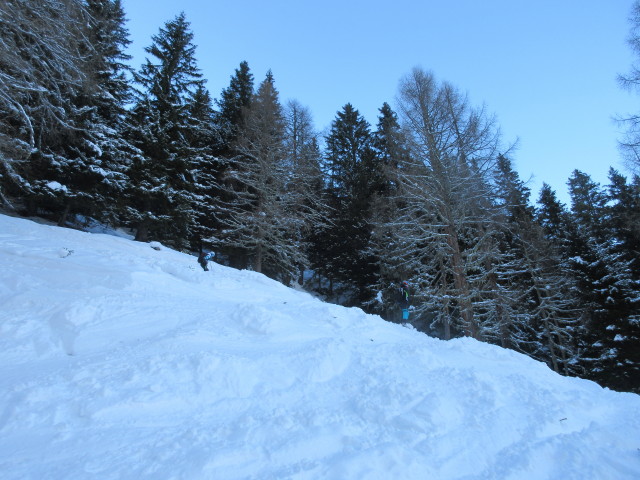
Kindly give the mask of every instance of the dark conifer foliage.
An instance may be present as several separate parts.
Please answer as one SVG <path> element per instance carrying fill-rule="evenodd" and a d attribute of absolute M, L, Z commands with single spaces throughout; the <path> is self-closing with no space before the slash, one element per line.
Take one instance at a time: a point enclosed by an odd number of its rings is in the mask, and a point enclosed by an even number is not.
<path fill-rule="evenodd" d="M 187 247 L 193 224 L 193 154 L 188 143 L 191 127 L 189 114 L 196 94 L 200 91 L 204 83 L 195 58 L 195 47 L 189 25 L 183 13 L 168 23 L 152 38 L 153 44 L 145 49 L 149 56 L 135 77 L 140 87 L 136 104 L 131 113 L 131 137 L 135 145 L 143 152 L 143 156 L 130 168 L 131 185 L 127 193 L 129 222 L 137 230 L 136 239 L 145 241 L 152 234 L 157 238 L 179 248 Z"/>
<path fill-rule="evenodd" d="M 369 124 L 351 104 L 346 104 L 336 117 L 326 138 L 326 150 L 323 164 L 326 180 L 326 199 L 331 210 L 329 224 L 316 230 L 312 257 L 315 271 L 326 280 L 326 293 L 329 298 L 342 298 L 346 304 L 354 305 L 366 302 L 372 295 L 371 288 L 375 283 L 376 260 L 369 250 L 371 231 L 372 199 L 381 182 L 381 164 L 373 148 L 373 139 Z"/>
<path fill-rule="evenodd" d="M 254 91 L 254 79 L 247 62 L 243 60 L 231 78 L 229 86 L 221 92 L 221 98 L 217 101 L 218 111 L 216 117 L 216 122 L 220 131 L 222 142 L 221 154 L 228 154 L 237 138 L 238 133 L 242 125 L 243 111 L 250 106 Z"/>
<path fill-rule="evenodd" d="M 77 195 L 76 185 L 87 172 L 87 166 L 66 155 L 66 145 L 83 146 L 79 122 L 84 112 L 75 103 L 78 97 L 90 87 L 84 57 L 88 45 L 83 41 L 87 17 L 80 1 L 59 2 L 49 1 L 27 2 L 10 1 L 0 4 L 0 34 L 2 42 L 0 64 L 2 70 L 0 96 L 1 125 L 0 146 L 2 150 L 2 179 L 7 192 L 16 195 L 29 213 L 47 215 L 59 219 L 68 201 Z M 52 22 L 58 26 L 55 30 L 51 28 Z M 67 175 L 74 175 L 74 179 L 68 179 Z M 12 201 L 3 195 L 5 202 Z"/>
<path fill-rule="evenodd" d="M 247 250 L 226 239 L 233 228 L 228 227 L 233 223 L 232 214 L 234 210 L 231 206 L 237 198 L 236 191 L 240 188 L 236 181 L 232 168 L 234 164 L 233 159 L 237 154 L 235 147 L 239 132 L 243 125 L 243 115 L 250 105 L 254 94 L 254 79 L 247 61 L 242 61 L 231 77 L 229 86 L 222 90 L 220 99 L 214 100 L 218 108 L 214 113 L 214 127 L 216 131 L 217 139 L 214 151 L 218 159 L 215 173 L 206 182 L 210 188 L 214 188 L 217 198 L 216 207 L 209 210 L 207 214 L 215 223 L 215 229 L 211 231 L 207 243 L 213 246 L 223 254 L 229 264 L 235 267 L 244 268 L 248 266 Z"/>
<path fill-rule="evenodd" d="M 624 250 L 621 240 L 612 235 L 615 231 L 609 211 L 607 194 L 587 174 L 576 170 L 568 181 L 572 202 L 571 213 L 576 225 L 570 237 L 570 267 L 576 280 L 582 308 L 582 319 L 584 331 L 582 337 L 584 352 L 581 359 L 587 376 L 615 389 L 637 388 L 640 373 L 637 348 L 640 331 L 639 324 L 640 301 L 637 295 L 640 285 L 634 276 L 632 260 Z M 621 185 L 621 179 L 613 176 L 614 183 Z"/>
<path fill-rule="evenodd" d="M 127 187 L 128 179 L 126 171 L 132 159 L 139 155 L 139 151 L 128 142 L 125 136 L 126 126 L 126 107 L 132 97 L 132 90 L 130 82 L 131 69 L 126 62 L 131 58 L 124 52 L 129 44 L 128 33 L 125 27 L 125 16 L 120 0 L 87 0 L 86 5 L 89 18 L 89 28 L 88 37 L 91 48 L 87 67 L 95 83 L 93 91 L 81 97 L 87 111 L 87 129 L 90 133 L 89 142 L 97 152 L 92 169 L 99 174 L 99 180 L 90 193 L 95 203 L 94 217 L 116 226 L 121 221 L 123 205 L 121 198 Z"/>
<path fill-rule="evenodd" d="M 635 278 L 640 278 L 640 176 L 634 175 L 632 182 L 612 168 L 609 173 L 608 197 L 607 216 L 611 222 L 609 234 L 620 241 L 619 247 L 629 261 L 631 269 Z"/>
<path fill-rule="evenodd" d="M 12 140 L 2 143 L 7 149 L 4 163 L 6 185 L 16 193 L 21 192 L 28 212 L 51 216 L 64 225 L 70 214 L 81 214 L 114 223 L 117 209 L 113 200 L 123 188 L 127 178 L 123 174 L 125 158 L 133 154 L 132 149 L 121 137 L 121 123 L 130 88 L 128 84 L 125 49 L 129 42 L 124 24 L 124 16 L 119 0 L 89 0 L 85 2 L 11 2 L 2 5 L 3 25 L 3 50 L 6 62 L 3 67 L 8 114 L 5 132 L 16 128 Z"/>
<path fill-rule="evenodd" d="M 545 234 L 542 226 L 535 221 L 535 212 L 529 201 L 530 190 L 520 179 L 506 156 L 500 155 L 498 159 L 495 178 L 497 200 L 503 215 L 499 236 L 503 261 L 496 267 L 497 277 L 496 285 L 503 301 L 501 305 L 507 322 L 503 326 L 508 328 L 509 346 L 547 363 L 557 372 L 565 374 L 574 373 L 576 357 L 576 318 L 578 310 L 571 292 L 571 280 L 563 269 L 561 252 Z"/>
<path fill-rule="evenodd" d="M 229 161 L 218 155 L 222 144 L 222 139 L 218 128 L 215 123 L 215 113 L 210 95 L 205 86 L 200 86 L 196 91 L 188 108 L 188 121 L 189 127 L 185 134 L 187 145 L 186 156 L 192 159 L 191 164 L 191 172 L 193 176 L 193 203 L 194 221 L 191 233 L 191 246 L 199 252 L 206 248 L 211 248 L 216 242 L 217 235 L 221 228 L 221 214 L 224 191 L 221 180 L 221 176 Z"/>
<path fill-rule="evenodd" d="M 271 265 L 272 271 L 289 270 L 282 263 L 288 255 L 281 248 L 289 253 L 285 238 L 286 232 L 281 223 L 285 216 L 283 196 L 285 175 L 284 166 L 284 134 L 285 126 L 283 113 L 273 75 L 269 72 L 248 106 L 242 110 L 242 120 L 236 141 L 233 146 L 234 156 L 231 161 L 230 181 L 232 200 L 229 205 L 230 215 L 229 222 L 224 240 L 226 244 L 242 250 L 252 269 L 259 272 L 263 272 L 263 266 Z"/>
<path fill-rule="evenodd" d="M 301 275 L 309 266 L 306 237 L 312 223 L 318 223 L 321 218 L 319 202 L 313 195 L 319 180 L 317 144 L 304 109 L 298 105 L 290 105 L 286 112 L 281 105 L 273 74 L 269 72 L 248 105 L 242 109 L 241 122 L 232 151 L 229 168 L 225 175 L 227 189 L 225 205 L 227 216 L 223 221 L 224 229 L 220 236 L 220 249 L 233 251 L 237 259 L 253 270 L 264 273 L 287 284 L 300 280 Z"/>
<path fill-rule="evenodd" d="M 376 297 L 367 306 L 373 311 L 382 315 L 385 319 L 396 322 L 401 322 L 400 313 L 394 300 L 398 286 L 404 279 L 409 278 L 409 272 L 406 267 L 407 261 L 403 254 L 397 230 L 399 227 L 394 223 L 403 204 L 400 195 L 398 179 L 402 166 L 408 164 L 410 155 L 407 145 L 407 140 L 403 133 L 396 114 L 386 101 L 379 110 L 377 128 L 373 135 L 372 145 L 381 167 L 378 187 L 373 199 L 372 222 L 374 226 L 370 250 L 377 260 L 375 288 L 380 294 L 380 299 L 386 299 L 382 302 Z"/>
<path fill-rule="evenodd" d="M 0 3 L 0 206 L 7 212 L 39 216 L 78 228 L 83 220 L 133 228 L 137 241 L 157 240 L 191 253 L 214 249 L 220 263 L 261 272 L 286 284 L 301 285 L 328 300 L 378 313 L 389 321 L 402 322 L 392 293 L 399 282 L 409 280 L 412 306 L 410 322 L 415 328 L 444 339 L 467 336 L 525 353 L 564 375 L 579 375 L 614 389 L 640 391 L 640 178 L 610 170 L 608 186 L 601 187 L 577 169 L 568 182 L 572 205 L 568 209 L 545 183 L 535 207 L 530 203 L 530 189 L 517 175 L 494 118 L 449 83 L 437 81 L 433 73 L 417 68 L 401 80 L 395 111 L 384 102 L 374 129 L 349 102 L 339 111 L 323 139 L 314 129 L 311 112 L 294 99 L 283 104 L 270 71 L 256 90 L 248 62 L 242 61 L 217 99 L 213 99 L 196 63 L 194 35 L 183 13 L 170 20 L 152 37 L 145 62 L 136 73 L 127 66 L 129 41 L 122 0 L 6 0 Z M 632 118 L 625 148 L 629 155 L 637 150 L 637 120 Z M 634 72 L 622 81 L 631 87 L 639 83 Z"/>
<path fill-rule="evenodd" d="M 562 248 L 563 255 L 568 249 L 567 243 L 570 232 L 572 228 L 572 222 L 566 206 L 558 200 L 556 193 L 548 184 L 544 182 L 539 195 L 538 204 L 539 206 L 536 211 L 536 218 L 538 222 L 543 228 L 546 236 L 557 246 Z"/>
<path fill-rule="evenodd" d="M 97 112 L 100 117 L 109 120 L 115 123 L 123 118 L 126 112 L 125 108 L 131 99 L 132 93 L 129 76 L 132 72 L 127 62 L 132 58 L 125 52 L 130 43 L 126 25 L 126 19 L 121 0 L 86 0 L 86 6 L 89 17 L 89 35 L 90 43 L 93 47 L 93 53 L 88 67 L 101 88 L 100 95 L 96 97 Z"/>
<path fill-rule="evenodd" d="M 614 339 L 618 356 L 615 366 L 617 382 L 612 385 L 619 389 L 640 392 L 640 319 L 640 176 L 634 175 L 632 182 L 628 183 L 626 178 L 612 168 L 609 175 L 607 214 L 606 217 L 610 225 L 609 242 L 614 242 L 610 249 L 617 260 L 617 264 L 624 268 L 620 271 L 614 271 L 618 278 L 616 284 L 623 293 L 622 314 L 617 325 L 617 333 Z"/>

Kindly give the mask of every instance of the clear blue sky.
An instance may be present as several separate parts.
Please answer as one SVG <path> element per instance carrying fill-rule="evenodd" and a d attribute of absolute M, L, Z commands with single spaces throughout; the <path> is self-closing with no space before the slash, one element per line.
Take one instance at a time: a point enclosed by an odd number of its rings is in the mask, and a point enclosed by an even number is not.
<path fill-rule="evenodd" d="M 467 93 L 473 105 L 485 105 L 497 118 L 507 145 L 519 139 L 519 148 L 512 157 L 523 181 L 531 177 L 532 201 L 536 201 L 542 181 L 551 185 L 561 200 L 568 203 L 566 182 L 575 168 L 590 174 L 595 181 L 606 185 L 609 165 L 624 171 L 617 147 L 619 128 L 612 120 L 615 115 L 638 111 L 638 96 L 620 89 L 615 76 L 628 71 L 634 58 L 626 42 L 630 26 L 628 22 L 632 0 L 375 0 L 269 0 L 123 0 L 132 42 L 129 51 L 137 68 L 145 61 L 144 49 L 164 23 L 184 11 L 193 31 L 197 58 L 212 96 L 217 99 L 241 61 L 247 60 L 258 84 L 271 68 L 282 100 L 296 99 L 312 111 L 318 131 L 327 128 L 343 105 L 350 101 L 373 126 L 377 123 L 378 109 L 386 101 L 394 108 L 399 80 L 416 65 L 433 72 L 439 79 L 448 81 Z"/>

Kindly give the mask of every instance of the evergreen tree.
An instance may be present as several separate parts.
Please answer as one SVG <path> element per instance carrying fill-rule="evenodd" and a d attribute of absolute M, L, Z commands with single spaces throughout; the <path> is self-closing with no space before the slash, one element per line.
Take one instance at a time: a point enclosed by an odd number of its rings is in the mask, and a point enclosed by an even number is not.
<path fill-rule="evenodd" d="M 608 216 L 611 220 L 610 231 L 619 243 L 619 248 L 624 252 L 626 257 L 630 262 L 631 269 L 635 278 L 640 280 L 640 177 L 636 175 L 631 183 L 627 183 L 627 179 L 614 169 L 610 169 L 609 176 L 610 181 L 607 197 L 609 201 L 607 205 Z"/>
<path fill-rule="evenodd" d="M 559 201 L 556 194 L 547 183 L 543 183 L 538 200 L 539 207 L 536 211 L 536 220 L 542 227 L 546 235 L 554 244 L 560 248 L 564 257 L 568 255 L 568 247 L 567 242 L 573 227 L 569 212 L 564 204 Z"/>
<path fill-rule="evenodd" d="M 379 110 L 380 114 L 378 118 L 377 128 L 373 135 L 373 147 L 385 166 L 391 169 L 397 169 L 405 158 L 409 155 L 405 137 L 400 126 L 396 112 L 395 113 L 386 101 Z M 393 173 L 386 173 L 386 181 L 390 183 L 386 189 L 392 189 L 395 176 Z"/>
<path fill-rule="evenodd" d="M 254 94 L 254 79 L 247 62 L 243 61 L 235 71 L 235 74 L 231 78 L 229 86 L 221 92 L 221 98 L 217 101 L 218 111 L 216 116 L 216 120 L 222 139 L 221 154 L 228 155 L 237 138 L 240 129 L 242 125 L 243 113 L 244 109 L 249 107 Z"/>
<path fill-rule="evenodd" d="M 150 234 L 178 248 L 186 248 L 193 223 L 193 160 L 188 139 L 191 126 L 189 115 L 194 96 L 204 83 L 196 63 L 192 31 L 182 12 L 174 20 L 167 22 L 157 35 L 152 36 L 153 44 L 145 50 L 150 56 L 135 77 L 141 88 L 130 121 L 132 129 L 131 134 L 134 143 L 143 153 L 143 159 L 133 164 L 129 172 L 132 182 L 131 187 L 127 194 L 129 220 L 137 230 L 136 239 L 145 242 Z"/>
<path fill-rule="evenodd" d="M 222 202 L 224 191 L 221 181 L 221 176 L 228 163 L 226 159 L 216 155 L 222 142 L 219 131 L 215 123 L 215 114 L 209 92 L 201 85 L 194 94 L 188 109 L 189 130 L 185 133 L 189 150 L 185 153 L 191 160 L 192 175 L 194 179 L 193 192 L 194 225 L 192 231 L 192 248 L 200 252 L 206 247 L 210 248 L 216 243 L 217 235 L 221 228 L 220 212 L 223 207 Z"/>
<path fill-rule="evenodd" d="M 619 380 L 613 384 L 614 388 L 634 391 L 640 394 L 640 352 L 637 347 L 640 343 L 640 298 L 637 293 L 640 289 L 640 177 L 634 176 L 633 183 L 627 183 L 626 178 L 611 168 L 609 174 L 610 183 L 608 187 L 607 217 L 609 226 L 609 236 L 608 253 L 616 260 L 610 274 L 616 277 L 614 287 L 621 296 L 620 315 L 616 324 L 615 347 L 618 353 L 615 369 Z"/>
<path fill-rule="evenodd" d="M 377 129 L 373 134 L 373 149 L 382 166 L 381 181 L 379 191 L 373 200 L 374 204 L 372 209 L 374 229 L 371 241 L 371 247 L 375 256 L 379 260 L 375 288 L 380 293 L 371 303 L 370 308 L 390 321 L 401 322 L 400 313 L 395 301 L 396 291 L 401 281 L 408 277 L 410 272 L 406 270 L 407 259 L 403 257 L 403 251 L 399 242 L 397 228 L 394 223 L 402 202 L 399 196 L 398 179 L 402 166 L 408 162 L 409 156 L 406 139 L 399 124 L 397 115 L 386 102 L 379 110 Z"/>
<path fill-rule="evenodd" d="M 24 2 L 12 1 L 0 3 L 0 70 L 0 171 L 2 187 L 0 194 L 4 203 L 13 204 L 12 198 L 23 197 L 29 214 L 52 214 L 59 218 L 65 201 L 76 193 L 71 187 L 67 187 L 68 179 L 64 176 L 71 171 L 75 160 L 66 156 L 64 151 L 65 145 L 78 143 L 77 117 L 82 113 L 72 101 L 91 85 L 86 76 L 85 59 L 86 43 L 81 42 L 87 21 L 85 9 L 80 1 L 57 2 L 44 0 L 37 2 Z M 50 28 L 53 21 L 56 29 Z"/>
<path fill-rule="evenodd" d="M 235 71 L 228 87 L 222 90 L 220 99 L 216 100 L 217 110 L 214 115 L 214 124 L 219 137 L 219 142 L 215 152 L 219 160 L 219 165 L 215 177 L 215 184 L 219 190 L 219 197 L 218 208 L 214 210 L 215 222 L 217 226 L 210 239 L 210 243 L 216 247 L 230 265 L 239 268 L 247 268 L 248 251 L 239 246 L 237 242 L 226 242 L 225 238 L 229 236 L 229 232 L 236 229 L 230 225 L 236 222 L 231 217 L 235 214 L 230 205 L 234 204 L 237 199 L 235 192 L 242 189 L 242 185 L 236 184 L 233 159 L 237 154 L 235 148 L 240 130 L 243 126 L 243 114 L 249 107 L 254 94 L 254 79 L 247 62 L 243 61 Z"/>
<path fill-rule="evenodd" d="M 331 130 L 326 138 L 326 152 L 324 166 L 328 182 L 328 188 L 336 199 L 343 199 L 352 196 L 357 182 L 358 168 L 362 160 L 371 148 L 371 136 L 369 124 L 351 104 L 346 104 L 342 111 L 338 112 L 336 118 L 332 123 Z"/>
<path fill-rule="evenodd" d="M 94 215 L 101 220 L 116 225 L 119 221 L 122 206 L 118 201 L 127 187 L 128 179 L 125 172 L 131 160 L 141 153 L 125 139 L 126 123 L 126 105 L 130 102 L 132 92 L 129 80 L 130 68 L 126 63 L 131 57 L 124 52 L 130 42 L 125 25 L 125 17 L 120 0 L 87 0 L 86 4 L 89 17 L 89 32 L 87 36 L 91 47 L 88 59 L 88 68 L 91 72 L 94 84 L 92 91 L 82 96 L 81 100 L 87 113 L 86 118 L 88 138 L 87 142 L 92 148 L 93 156 L 90 170 L 98 174 L 97 182 L 88 189 L 95 207 Z"/>
<path fill-rule="evenodd" d="M 369 124 L 351 104 L 347 104 L 337 115 L 326 138 L 326 151 L 323 165 L 327 187 L 326 196 L 328 205 L 331 209 L 329 216 L 329 224 L 316 230 L 314 235 L 313 262 L 314 271 L 328 280 L 328 289 L 324 293 L 335 299 L 342 298 L 341 302 L 350 305 L 361 305 L 370 299 L 375 282 L 376 262 L 369 249 L 371 230 L 371 198 L 376 186 L 380 169 L 372 144 L 372 137 Z"/>
<path fill-rule="evenodd" d="M 584 352 L 582 360 L 589 377 L 607 386 L 617 389 L 638 388 L 638 369 L 637 346 L 638 334 L 637 321 L 638 317 L 637 284 L 633 278 L 632 263 L 619 248 L 619 241 L 610 235 L 609 228 L 612 222 L 607 210 L 607 197 L 600 187 L 585 174 L 576 170 L 568 182 L 572 201 L 572 214 L 577 227 L 571 239 L 571 265 L 577 284 L 583 308 L 584 336 Z"/>
<path fill-rule="evenodd" d="M 229 205 L 230 213 L 224 243 L 245 252 L 253 270 L 264 273 L 287 284 L 298 276 L 299 265 L 305 263 L 304 252 L 300 247 L 294 234 L 298 220 L 286 192 L 288 173 L 285 145 L 285 120 L 273 76 L 270 71 L 253 97 L 249 107 L 243 110 L 242 126 L 238 133 L 230 171 L 231 183 L 234 187 L 232 201 Z"/>
<path fill-rule="evenodd" d="M 91 0 L 86 2 L 11 2 L 1 14 L 11 13 L 14 18 L 12 26 L 8 26 L 7 46 L 14 41 L 11 63 L 6 70 L 7 92 L 14 88 L 22 91 L 11 94 L 11 110 L 22 113 L 14 126 L 25 120 L 27 136 L 16 135 L 8 158 L 15 158 L 16 146 L 29 144 L 28 163 L 24 163 L 18 171 L 12 169 L 7 161 L 6 179 L 14 179 L 13 186 L 21 188 L 31 214 L 39 213 L 57 218 L 60 224 L 65 224 L 70 213 L 114 221 L 116 211 L 113 200 L 121 191 L 126 180 L 122 164 L 135 153 L 121 138 L 121 121 L 129 89 L 127 81 L 124 50 L 129 43 L 120 2 L 115 0 Z M 48 32 L 52 19 L 56 21 L 55 39 Z"/>
<path fill-rule="evenodd" d="M 571 280 L 565 275 L 559 250 L 545 237 L 543 229 L 535 220 L 535 212 L 529 201 L 530 192 L 512 168 L 510 159 L 502 155 L 498 157 L 496 178 L 497 195 L 504 217 L 502 235 L 503 262 L 498 269 L 498 291 L 503 292 L 502 298 L 508 301 L 501 303 L 509 318 L 509 346 L 547 363 L 557 372 L 568 374 L 575 361 L 575 327 L 577 312 L 570 292 Z"/>

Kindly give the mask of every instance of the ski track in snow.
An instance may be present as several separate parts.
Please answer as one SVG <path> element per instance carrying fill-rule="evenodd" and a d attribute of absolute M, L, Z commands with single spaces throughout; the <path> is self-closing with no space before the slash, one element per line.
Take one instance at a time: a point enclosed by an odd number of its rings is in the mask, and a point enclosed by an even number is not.
<path fill-rule="evenodd" d="M 213 263 L 210 273 L 201 271 L 195 257 L 117 237 L 56 228 L 0 215 L 0 477 L 4 479 L 344 479 L 575 480 L 640 479 L 640 396 L 608 391 L 591 382 L 557 376 L 544 365 L 516 353 L 467 339 L 444 342 L 355 310 L 323 303 L 303 292 L 292 290 L 253 272 L 233 270 Z"/>

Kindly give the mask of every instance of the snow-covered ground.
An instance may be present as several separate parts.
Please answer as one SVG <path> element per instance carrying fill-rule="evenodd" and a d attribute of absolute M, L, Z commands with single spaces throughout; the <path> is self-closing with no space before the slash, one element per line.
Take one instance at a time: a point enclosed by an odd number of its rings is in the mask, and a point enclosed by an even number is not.
<path fill-rule="evenodd" d="M 467 339 L 443 342 L 356 310 L 330 305 L 256 274 L 215 265 L 205 273 L 191 256 L 114 236 L 84 233 L 0 215 L 0 479 L 88 479 L 382 479 L 636 480 L 640 478 L 640 395 L 610 392 L 591 382 L 556 375 L 544 365 L 513 352 Z"/>

